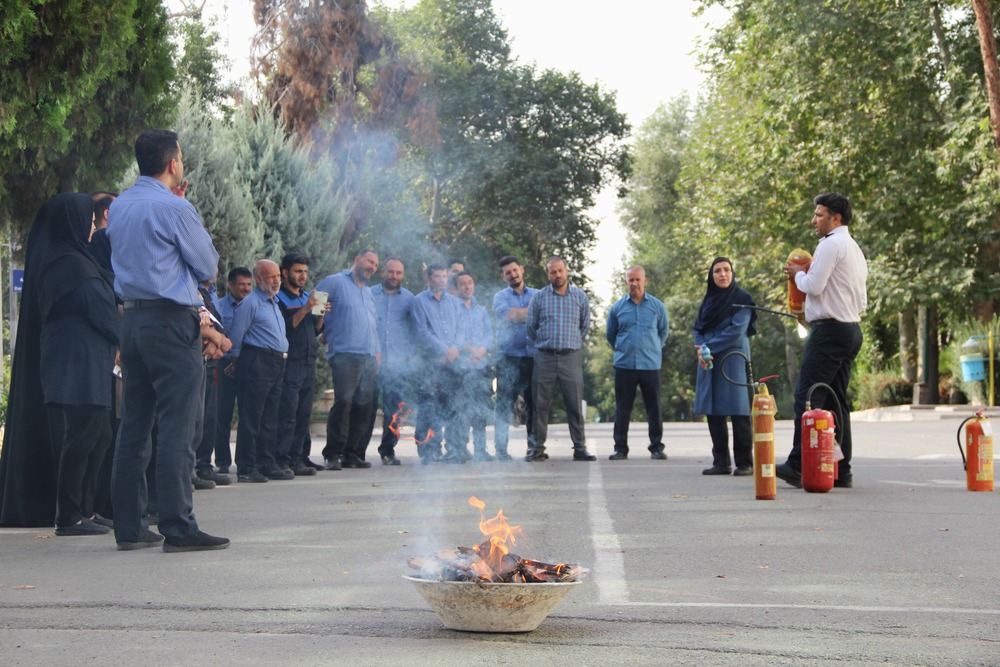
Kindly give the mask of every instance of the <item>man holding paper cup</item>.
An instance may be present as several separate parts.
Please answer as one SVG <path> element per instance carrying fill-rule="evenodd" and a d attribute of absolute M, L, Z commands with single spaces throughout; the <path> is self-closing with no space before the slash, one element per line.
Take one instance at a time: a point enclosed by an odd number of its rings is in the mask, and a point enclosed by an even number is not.
<path fill-rule="evenodd" d="M 310 293 L 305 289 L 310 261 L 305 255 L 290 253 L 284 256 L 281 263 L 282 284 L 277 296 L 283 317 L 289 346 L 279 407 L 276 461 L 279 466 L 288 467 L 298 476 L 310 476 L 323 467 L 311 462 L 309 458 L 311 444 L 309 429 L 315 386 L 315 371 L 318 349 L 317 336 L 323 328 L 324 320 L 322 315 L 330 309 L 326 293 L 315 290 Z"/>

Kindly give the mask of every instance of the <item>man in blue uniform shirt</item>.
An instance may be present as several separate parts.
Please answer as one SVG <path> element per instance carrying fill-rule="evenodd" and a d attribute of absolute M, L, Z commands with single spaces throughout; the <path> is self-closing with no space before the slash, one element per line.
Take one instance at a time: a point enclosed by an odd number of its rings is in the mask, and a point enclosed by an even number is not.
<path fill-rule="evenodd" d="M 235 368 L 232 364 L 234 359 L 229 351 L 219 363 L 218 412 L 218 419 L 215 448 L 215 461 L 218 473 L 228 474 L 232 465 L 231 428 L 236 402 L 236 389 Z M 235 267 L 227 274 L 228 294 L 221 298 L 216 298 L 216 307 L 220 314 L 224 330 L 230 331 L 234 309 L 253 291 L 254 283 L 252 271 L 245 267 Z"/>
<path fill-rule="evenodd" d="M 162 130 L 146 130 L 134 145 L 140 176 L 133 187 L 122 194 L 111 206 L 107 233 L 116 251 L 112 254 L 116 291 L 125 303 L 120 342 L 124 380 L 123 413 L 113 468 L 112 500 L 115 512 L 115 533 L 118 550 L 132 550 L 161 544 L 166 552 L 219 549 L 228 547 L 229 539 L 201 532 L 193 514 L 191 474 L 194 464 L 194 428 L 203 398 L 198 390 L 204 377 L 203 352 L 221 357 L 221 351 L 202 344 L 198 281 L 215 277 L 219 256 L 196 210 L 184 197 L 187 189 L 178 134 Z M 155 423 L 158 429 L 156 475 L 160 535 L 149 530 L 146 516 L 148 495 L 145 472 L 152 453 L 151 433 Z"/>
<path fill-rule="evenodd" d="M 614 350 L 613 360 L 615 391 L 614 453 L 609 460 L 623 460 L 628 458 L 628 431 L 632 409 L 638 388 L 641 392 L 647 415 L 651 459 L 666 460 L 662 438 L 663 427 L 662 422 L 660 372 L 662 361 L 662 349 L 668 337 L 668 317 L 664 303 L 645 292 L 647 281 L 643 266 L 633 266 L 627 270 L 626 277 L 629 293 L 614 304 L 609 311 L 607 319 L 606 338 Z"/>
<path fill-rule="evenodd" d="M 380 355 L 378 348 L 375 304 L 368 282 L 377 271 L 379 260 L 377 253 L 370 248 L 355 256 L 352 268 L 326 277 L 315 288 L 328 293 L 330 309 L 325 318 L 325 336 L 328 344 L 327 355 L 331 367 L 334 393 L 334 404 L 329 413 L 327 427 L 327 440 L 323 455 L 327 471 L 345 468 L 369 468 L 372 464 L 364 459 L 368 442 L 364 441 L 368 425 Z"/>
<path fill-rule="evenodd" d="M 510 461 L 512 457 L 508 453 L 509 427 L 517 397 L 522 395 L 525 406 L 525 424 L 527 432 L 528 450 L 534 447 L 534 414 L 531 384 L 535 353 L 534 341 L 527 335 L 525 321 L 529 303 L 537 290 L 526 286 L 523 279 L 523 268 L 516 256 L 508 255 L 499 260 L 501 275 L 508 286 L 494 294 L 493 309 L 497 324 L 497 347 L 500 353 L 496 361 L 497 391 L 495 409 L 495 455 L 499 461 Z"/>

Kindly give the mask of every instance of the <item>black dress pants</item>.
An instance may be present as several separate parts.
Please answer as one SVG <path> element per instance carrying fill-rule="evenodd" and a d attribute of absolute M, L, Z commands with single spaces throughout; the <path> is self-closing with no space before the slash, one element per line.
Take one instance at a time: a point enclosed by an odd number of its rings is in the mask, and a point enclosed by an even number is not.
<path fill-rule="evenodd" d="M 712 441 L 713 467 L 730 467 L 733 459 L 737 468 L 753 467 L 753 440 L 751 420 L 750 416 L 741 416 L 735 415 L 730 417 L 733 428 L 733 458 L 730 457 L 727 416 L 706 415 Z"/>
<path fill-rule="evenodd" d="M 309 428 L 313 404 L 315 385 L 315 363 L 290 362 L 285 365 L 278 415 L 276 461 L 279 466 L 289 466 L 308 460 L 311 447 Z"/>
<path fill-rule="evenodd" d="M 270 471 L 276 467 L 277 426 L 278 412 L 284 374 L 285 359 L 279 351 L 243 345 L 236 369 L 237 390 L 240 412 L 237 430 L 236 459 L 238 475 L 250 474 L 254 470 Z"/>
<path fill-rule="evenodd" d="M 47 410 L 49 418 L 50 440 L 53 450 L 53 458 L 57 463 L 57 490 L 55 526 L 64 527 L 77 523 L 81 518 L 94 516 L 94 506 L 102 464 L 111 443 L 111 428 L 107 408 L 100 406 L 84 406 L 49 404 Z"/>
<path fill-rule="evenodd" d="M 851 470 L 852 446 L 850 416 L 851 405 L 848 400 L 847 392 L 854 360 L 859 352 L 863 341 L 860 325 L 856 323 L 843 323 L 832 319 L 811 323 L 811 330 L 806 346 L 794 398 L 794 409 L 795 413 L 793 446 L 787 460 L 788 464 L 796 470 L 801 470 L 801 418 L 805 411 L 806 398 L 810 387 L 819 382 L 825 383 L 833 389 L 836 399 L 824 388 L 817 388 L 812 394 L 812 407 L 834 412 L 837 434 L 844 457 L 839 466 L 839 475 L 848 475 Z M 837 409 L 838 401 L 842 409 Z"/>
<path fill-rule="evenodd" d="M 614 447 L 616 452 L 628 453 L 628 430 L 632 411 L 637 391 L 641 391 L 647 417 L 649 440 L 648 448 L 650 452 L 662 452 L 664 448 L 662 440 L 663 427 L 662 420 L 660 370 L 643 370 L 625 369 L 614 367 L 615 396 Z"/>
<path fill-rule="evenodd" d="M 377 368 L 376 356 L 347 353 L 336 353 L 330 361 L 334 392 L 334 403 L 328 415 L 327 432 L 327 442 L 323 452 L 324 459 L 364 460 L 368 442 L 363 439 L 367 432 L 375 388 Z"/>

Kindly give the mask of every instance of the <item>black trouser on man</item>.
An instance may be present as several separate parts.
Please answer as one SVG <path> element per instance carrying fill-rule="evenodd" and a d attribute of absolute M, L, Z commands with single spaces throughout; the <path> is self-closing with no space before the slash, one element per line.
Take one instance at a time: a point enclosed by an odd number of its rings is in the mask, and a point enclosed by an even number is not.
<path fill-rule="evenodd" d="M 205 388 L 202 419 L 200 428 L 196 430 L 196 471 L 201 472 L 212 472 L 212 458 L 217 440 L 218 428 L 218 377 L 221 373 L 221 369 L 215 364 L 208 363 L 205 367 Z"/>
<path fill-rule="evenodd" d="M 625 454 L 629 453 L 628 440 L 628 431 L 637 390 L 641 392 L 647 416 L 649 440 L 648 450 L 652 453 L 664 451 L 662 439 L 663 427 L 662 420 L 660 370 L 645 370 L 625 369 L 614 367 L 615 412 L 613 438 L 615 451 Z"/>
<path fill-rule="evenodd" d="M 531 388 L 534 358 L 503 355 L 497 360 L 497 389 L 494 418 L 495 428 L 495 452 L 500 453 L 507 453 L 509 429 L 515 403 L 518 395 L 523 395 L 526 409 L 525 422 L 527 433 L 528 449 L 533 448 L 535 443 L 534 428 L 534 404 Z"/>
<path fill-rule="evenodd" d="M 237 431 L 236 458 L 237 471 L 239 475 L 250 475 L 255 469 L 265 474 L 276 469 L 275 455 L 277 419 L 285 362 L 284 353 L 260 347 L 243 345 L 236 369 L 237 390 L 240 412 Z"/>
<path fill-rule="evenodd" d="M 583 449 L 585 445 L 584 416 L 582 411 L 583 391 L 583 374 L 581 354 L 580 350 L 547 350 L 539 349 L 536 354 L 533 372 L 533 396 L 535 404 L 535 425 L 534 430 L 536 441 L 535 449 L 543 450 L 547 437 L 549 411 L 555 387 L 559 385 L 563 396 L 571 439 L 575 449 Z"/>
<path fill-rule="evenodd" d="M 236 393 L 237 383 L 236 379 L 225 374 L 225 368 L 232 363 L 230 359 L 220 360 L 218 377 L 217 418 L 217 428 L 215 448 L 215 462 L 218 467 L 227 469 L 233 464 L 233 456 L 231 442 L 231 431 L 236 402 Z"/>
<path fill-rule="evenodd" d="M 367 431 L 374 392 L 377 369 L 377 361 L 375 356 L 364 354 L 336 353 L 330 361 L 334 392 L 334 404 L 329 413 L 327 425 L 327 442 L 322 454 L 325 460 L 363 461 L 368 443 L 363 437 Z"/>
<path fill-rule="evenodd" d="M 89 518 L 95 514 L 95 501 L 102 464 L 111 442 L 111 425 L 108 415 L 108 409 L 102 406 L 87 406 L 47 404 L 47 412 L 49 417 L 50 441 L 53 451 L 53 458 L 57 463 L 57 491 L 55 523 L 56 527 L 65 527 L 76 523 L 85 517 Z"/>
<path fill-rule="evenodd" d="M 734 458 L 736 468 L 753 468 L 753 438 L 751 420 L 750 416 L 742 415 L 731 415 L 733 434 L 733 454 L 731 460 L 729 446 L 729 432 L 726 416 L 706 415 L 709 430 L 712 441 L 713 467 L 720 468 L 730 468 Z"/>
<path fill-rule="evenodd" d="M 847 396 L 847 392 L 854 360 L 864 340 L 859 323 L 845 323 L 834 320 L 820 320 L 810 323 L 811 331 L 806 346 L 794 397 L 794 409 L 795 413 L 793 446 L 786 463 L 797 471 L 801 471 L 801 418 L 805 411 L 806 397 L 810 388 L 816 383 L 825 383 L 832 388 L 837 400 L 823 387 L 817 388 L 812 395 L 811 406 L 834 413 L 837 433 L 844 458 L 839 464 L 839 476 L 844 477 L 851 473 L 852 444 L 850 418 L 851 407 Z"/>
<path fill-rule="evenodd" d="M 418 404 L 419 408 L 415 425 L 414 437 L 418 447 L 418 453 L 423 463 L 437 462 L 442 456 L 442 443 L 445 427 L 452 427 L 454 419 L 454 404 L 457 397 L 458 375 L 449 367 L 435 361 L 424 365 L 418 372 Z"/>
<path fill-rule="evenodd" d="M 455 397 L 453 409 L 454 416 L 447 435 L 447 441 L 449 452 L 455 447 L 461 452 L 466 452 L 471 427 L 474 451 L 478 453 L 486 453 L 486 425 L 493 410 L 491 381 L 493 375 L 487 367 L 482 369 L 466 369 L 456 376 Z"/>
<path fill-rule="evenodd" d="M 185 537 L 199 531 L 192 509 L 191 471 L 194 465 L 194 429 L 203 398 L 201 391 L 204 369 L 197 309 L 157 300 L 136 302 L 125 309 L 122 323 L 121 352 L 124 380 L 122 419 L 114 463 L 112 497 L 115 513 L 115 534 L 117 542 L 136 542 L 148 527 L 146 522 L 147 490 L 145 472 L 152 450 L 151 432 L 155 423 L 158 429 L 156 444 L 156 478 L 159 520 L 158 531 L 166 537 Z"/>
<path fill-rule="evenodd" d="M 315 387 L 315 363 L 289 362 L 285 367 L 278 413 L 278 436 L 275 460 L 279 466 L 288 467 L 308 460 L 311 446 L 309 430 Z"/>

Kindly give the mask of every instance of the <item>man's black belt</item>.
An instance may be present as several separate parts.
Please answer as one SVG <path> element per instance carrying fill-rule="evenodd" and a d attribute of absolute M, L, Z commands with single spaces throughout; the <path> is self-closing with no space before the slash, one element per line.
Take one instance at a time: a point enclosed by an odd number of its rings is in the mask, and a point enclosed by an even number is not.
<path fill-rule="evenodd" d="M 259 353 L 283 359 L 287 359 L 288 353 L 267 348 L 251 345 L 243 344 L 243 350 L 252 350 Z"/>
<path fill-rule="evenodd" d="M 124 309 L 165 308 L 181 309 L 195 313 L 199 313 L 199 307 L 183 305 L 177 303 L 169 299 L 137 299 L 133 300 L 124 300 L 123 305 Z"/>
<path fill-rule="evenodd" d="M 814 327 L 824 325 L 838 324 L 843 325 L 856 325 L 860 323 L 856 322 L 844 322 L 836 319 L 830 318 L 823 319 L 819 319 L 808 322 L 809 326 Z"/>
<path fill-rule="evenodd" d="M 545 348 L 538 348 L 538 351 L 544 352 L 556 356 L 564 356 L 579 351 L 578 349 L 568 348 L 555 349 Z"/>

